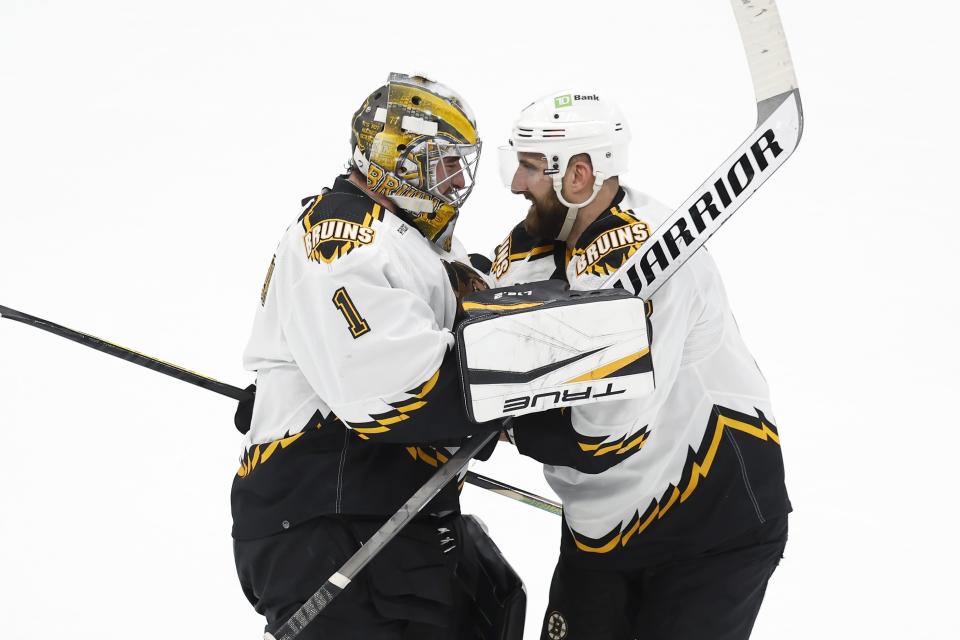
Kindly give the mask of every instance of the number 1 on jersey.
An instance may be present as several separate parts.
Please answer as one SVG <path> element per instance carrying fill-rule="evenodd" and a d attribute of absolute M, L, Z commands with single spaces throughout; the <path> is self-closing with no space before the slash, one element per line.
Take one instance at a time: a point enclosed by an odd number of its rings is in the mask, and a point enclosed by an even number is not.
<path fill-rule="evenodd" d="M 367 333 L 371 330 L 367 321 L 361 316 L 345 288 L 341 286 L 334 294 L 332 300 L 334 304 L 343 315 L 347 322 L 351 333 L 355 339 Z"/>

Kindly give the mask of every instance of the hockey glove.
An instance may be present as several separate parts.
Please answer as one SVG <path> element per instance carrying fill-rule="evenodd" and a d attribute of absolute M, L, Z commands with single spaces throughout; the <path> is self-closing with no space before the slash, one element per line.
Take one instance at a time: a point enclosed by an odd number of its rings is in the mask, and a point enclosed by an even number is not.
<path fill-rule="evenodd" d="M 240 401 L 234 416 L 234 425 L 241 434 L 246 434 L 249 430 L 251 426 L 253 408 L 256 389 L 256 384 L 251 384 L 243 390 L 250 395 L 245 399 Z"/>
<path fill-rule="evenodd" d="M 446 270 L 457 301 L 457 309 L 455 323 L 456 325 L 465 317 L 462 305 L 463 297 L 468 294 L 490 289 L 488 284 L 479 273 L 470 266 L 456 261 L 449 262 L 443 261 Z"/>

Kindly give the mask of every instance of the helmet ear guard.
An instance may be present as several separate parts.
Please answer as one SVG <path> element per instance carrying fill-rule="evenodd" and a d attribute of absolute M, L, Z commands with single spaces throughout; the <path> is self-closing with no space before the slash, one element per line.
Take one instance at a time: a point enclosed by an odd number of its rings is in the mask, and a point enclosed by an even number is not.
<path fill-rule="evenodd" d="M 351 132 L 352 164 L 367 180 L 368 188 L 394 202 L 401 211 L 397 212 L 429 239 L 445 248 L 449 247 L 459 209 L 472 191 L 481 149 L 474 118 L 467 103 L 452 90 L 425 77 L 391 73 L 386 84 L 370 95 L 354 116 Z M 457 157 L 455 172 L 445 167 L 443 178 L 438 180 L 438 166 L 451 156 Z"/>

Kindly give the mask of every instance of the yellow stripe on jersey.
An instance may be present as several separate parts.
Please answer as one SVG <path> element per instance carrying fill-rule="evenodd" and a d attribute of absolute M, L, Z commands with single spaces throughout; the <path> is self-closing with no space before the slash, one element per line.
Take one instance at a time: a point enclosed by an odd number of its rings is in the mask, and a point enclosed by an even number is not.
<path fill-rule="evenodd" d="M 680 492 L 678 488 L 674 487 L 670 497 L 666 505 L 662 507 L 659 511 L 658 515 L 658 519 L 663 517 L 672 506 L 676 503 L 677 499 L 681 497 Z"/>
<path fill-rule="evenodd" d="M 719 413 L 714 432 L 708 450 L 700 463 L 695 462 L 691 470 L 691 476 L 683 493 L 681 501 L 685 501 L 696 489 L 701 478 L 705 478 L 710 471 L 722 438 L 723 432 L 727 428 L 743 432 L 764 441 L 771 440 L 779 445 L 780 441 L 777 433 L 763 419 L 759 420 L 759 424 L 755 425 L 728 417 Z"/>
<path fill-rule="evenodd" d="M 425 401 L 418 401 L 400 407 L 396 407 L 397 411 L 404 412 L 409 412 L 414 411 L 421 408 L 427 404 Z"/>
<path fill-rule="evenodd" d="M 284 449 L 295 442 L 304 435 L 306 429 L 297 433 L 268 443 L 264 443 L 256 446 L 245 454 L 237 473 L 240 478 L 245 477 L 251 473 L 256 466 L 265 462 L 277 451 L 278 447 Z M 322 428 L 322 421 L 317 424 L 316 428 Z"/>
<path fill-rule="evenodd" d="M 383 426 L 382 430 L 370 431 L 372 433 L 379 433 L 384 431 L 388 431 L 387 426 L 409 419 L 410 416 L 404 413 L 398 415 L 390 418 L 386 418 L 378 421 Z"/>
<path fill-rule="evenodd" d="M 588 553 L 607 553 L 616 548 L 621 541 L 622 535 L 618 532 L 617 535 L 604 545 L 596 547 L 592 547 L 582 542 L 574 535 L 573 538 L 578 549 Z"/>
<path fill-rule="evenodd" d="M 528 257 L 532 257 L 552 252 L 555 246 L 551 245 L 543 245 L 532 249 L 528 251 L 513 253 L 509 254 L 509 261 L 515 261 L 522 260 Z"/>
<path fill-rule="evenodd" d="M 427 381 L 421 388 L 418 393 L 413 394 L 417 398 L 424 398 L 435 386 L 439 378 L 440 372 L 439 368 Z"/>
<path fill-rule="evenodd" d="M 411 418 L 409 414 L 426 406 L 428 402 L 424 399 L 436 385 L 439 379 L 440 368 L 432 376 L 417 389 L 405 393 L 414 397 L 404 401 L 407 403 L 394 407 L 392 411 L 380 414 L 371 415 L 372 422 L 358 423 L 349 427 L 364 439 L 369 439 L 369 436 L 384 433 L 390 431 L 390 426 Z"/>
<path fill-rule="evenodd" d="M 594 457 L 600 456 L 608 453 L 615 452 L 618 456 L 629 452 L 635 448 L 641 448 L 648 438 L 649 434 L 645 426 L 630 442 L 624 444 L 627 436 L 622 437 L 618 440 L 606 444 L 602 443 L 590 443 L 578 442 L 579 449 L 586 453 L 593 452 Z"/>
<path fill-rule="evenodd" d="M 597 450 L 594 454 L 594 456 L 600 456 L 610 452 L 619 450 L 621 447 L 621 442 L 615 442 L 614 444 L 606 446 Z"/>
<path fill-rule="evenodd" d="M 633 535 L 642 533 L 656 518 L 658 514 L 658 509 L 653 509 L 642 523 L 638 518 L 632 527 L 623 535 L 622 544 L 625 546 Z"/>
<path fill-rule="evenodd" d="M 728 429 L 742 432 L 763 441 L 768 441 L 780 445 L 780 441 L 775 425 L 768 422 L 761 411 L 756 418 L 737 413 L 744 420 L 729 414 L 736 413 L 716 405 L 713 410 L 716 418 L 712 425 L 713 431 L 707 444 L 705 451 L 698 452 L 699 461 L 693 463 L 685 489 L 680 489 L 684 482 L 668 487 L 669 496 L 665 493 L 660 500 L 654 499 L 648 507 L 642 520 L 638 510 L 635 514 L 626 530 L 621 532 L 622 523 L 609 533 L 591 543 L 583 540 L 591 540 L 570 528 L 576 547 L 585 553 L 609 553 L 619 546 L 625 546 L 631 538 L 642 533 L 655 521 L 663 518 L 670 509 L 685 502 L 699 486 L 700 481 L 708 476 L 723 438 L 724 431 Z M 619 452 L 642 445 L 649 433 L 643 432 Z M 599 450 L 602 445 L 578 443 L 583 451 Z M 603 543 L 599 542 L 613 535 L 609 542 Z"/>
<path fill-rule="evenodd" d="M 406 450 L 414 460 L 418 460 L 436 468 L 448 462 L 449 458 L 438 449 L 434 449 L 432 454 L 421 447 L 407 447 Z"/>
<path fill-rule="evenodd" d="M 385 426 L 371 427 L 352 427 L 355 432 L 362 434 L 371 434 L 382 433 L 390 431 L 390 427 L 383 425 Z M 406 416 L 402 417 L 403 418 L 398 417 L 392 421 L 396 422 L 400 419 L 406 419 Z"/>
<path fill-rule="evenodd" d="M 618 455 L 619 454 L 625 453 L 636 447 L 641 447 L 649 437 L 649 432 L 644 431 L 638 435 L 635 439 L 617 451 Z"/>

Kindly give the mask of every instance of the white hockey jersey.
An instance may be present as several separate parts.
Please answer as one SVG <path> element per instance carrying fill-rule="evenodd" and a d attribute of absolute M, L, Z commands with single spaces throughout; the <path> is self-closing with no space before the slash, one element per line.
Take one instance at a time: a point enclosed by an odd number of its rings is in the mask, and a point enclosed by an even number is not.
<path fill-rule="evenodd" d="M 740 336 L 715 264 L 706 250 L 697 252 L 647 303 L 656 390 L 641 399 L 580 406 L 514 418 L 513 432 L 519 451 L 543 462 L 546 479 L 563 501 L 565 523 L 562 548 L 567 557 L 588 566 L 656 563 L 676 554 L 698 551 L 791 510 L 784 485 L 782 458 L 766 382 Z M 567 279 L 573 289 L 595 289 L 638 249 L 671 210 L 643 194 L 622 188 L 609 208 L 586 229 L 571 252 L 562 243 L 531 238 L 520 223 L 495 251 L 490 271 L 498 287 L 547 278 Z"/>
<path fill-rule="evenodd" d="M 285 231 L 269 269 L 243 364 L 258 375 L 251 427 L 245 437 L 243 458 L 233 486 L 234 537 L 259 537 L 320 514 L 391 515 L 451 454 L 447 447 L 484 428 L 469 422 L 464 411 L 451 334 L 457 301 L 441 259 L 466 259 L 457 243 L 453 253 L 442 252 L 405 221 L 372 201 L 362 190 L 342 176 L 322 195 L 305 200 L 301 218 Z M 437 498 L 443 511 L 457 508 L 456 487 Z"/>

